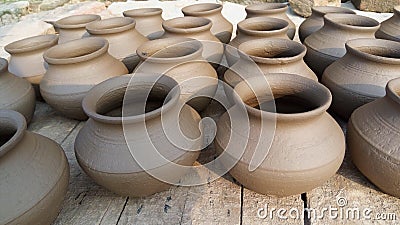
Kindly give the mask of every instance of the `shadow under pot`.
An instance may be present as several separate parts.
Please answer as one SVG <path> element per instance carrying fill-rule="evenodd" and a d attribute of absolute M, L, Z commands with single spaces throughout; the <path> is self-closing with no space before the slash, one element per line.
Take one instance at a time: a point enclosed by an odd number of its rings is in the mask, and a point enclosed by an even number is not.
<path fill-rule="evenodd" d="M 393 10 L 393 16 L 386 20 L 382 22 L 380 27 L 378 31 L 375 34 L 376 38 L 391 40 L 395 41 L 400 42 L 400 6 L 395 6 Z"/>
<path fill-rule="evenodd" d="M 153 40 L 158 39 L 163 35 L 164 31 L 162 27 L 162 24 L 164 20 L 162 17 L 162 9 L 160 8 L 142 8 L 138 9 L 135 9 L 124 11 L 123 14 L 125 17 L 129 17 L 134 19 L 136 23 L 135 29 L 150 40 Z"/>
<path fill-rule="evenodd" d="M 206 18 L 212 21 L 211 33 L 217 37 L 222 43 L 227 44 L 230 42 L 232 36 L 233 26 L 221 13 L 223 7 L 221 4 L 213 3 L 202 3 L 198 4 L 192 5 L 182 8 L 182 11 L 185 16 L 189 16 L 200 17 Z"/>
<path fill-rule="evenodd" d="M 398 198 L 400 197 L 400 189 L 399 185 L 400 181 L 400 155 L 398 150 L 400 141 L 400 79 L 398 78 L 388 82 L 386 90 L 386 96 L 365 105 L 355 110 L 350 119 L 348 124 L 347 139 L 347 145 L 351 155 L 352 161 L 361 172 L 365 176 L 382 191 Z"/>
<path fill-rule="evenodd" d="M 247 188 L 262 194 L 270 194 L 280 196 L 298 195 L 311 190 L 321 185 L 334 175 L 339 168 L 343 160 L 345 152 L 345 142 L 342 130 L 333 118 L 326 112 L 331 102 L 331 94 L 327 88 L 313 80 L 299 76 L 287 74 L 282 74 L 278 76 L 253 77 L 239 83 L 234 89 L 236 93 L 234 100 L 236 104 L 221 116 L 217 124 L 217 133 L 215 141 L 215 146 L 223 164 L 234 178 Z"/>
<path fill-rule="evenodd" d="M 54 22 L 54 26 L 57 31 L 58 29 L 59 37 L 58 44 L 61 44 L 70 41 L 75 40 L 83 38 L 82 37 L 86 32 L 86 25 L 90 23 L 91 22 L 101 20 L 101 18 L 99 15 L 91 14 L 86 14 L 84 15 L 75 15 L 66 17 L 61 19 Z"/>
<path fill-rule="evenodd" d="M 75 152 L 79 165 L 95 182 L 111 191 L 120 195 L 137 197 L 146 196 L 168 189 L 172 185 L 178 185 L 182 177 L 188 172 L 199 155 L 203 140 L 199 128 L 200 116 L 194 109 L 179 100 L 180 90 L 176 81 L 169 77 L 156 74 L 143 74 L 137 73 L 132 76 L 126 75 L 110 79 L 94 87 L 83 100 L 83 108 L 90 118 L 79 132 L 75 142 Z"/>
<path fill-rule="evenodd" d="M 70 118 L 79 120 L 83 120 L 87 119 L 87 115 L 83 112 L 81 104 L 84 97 L 89 90 L 97 84 L 112 77 L 128 73 L 128 71 L 123 63 L 111 56 L 108 52 L 108 41 L 102 38 L 94 37 L 90 37 L 84 39 L 76 40 L 57 45 L 45 52 L 44 57 L 49 66 L 47 71 L 42 80 L 40 86 L 41 93 L 46 102 L 57 111 Z"/>
<path fill-rule="evenodd" d="M 349 14 L 326 14 L 324 17 L 324 25 L 321 29 L 307 37 L 304 42 L 304 44 L 307 48 L 307 53 L 304 59 L 307 64 L 316 74 L 320 78 L 327 67 L 334 62 L 345 55 L 346 51 L 345 47 L 345 43 L 350 40 L 362 38 L 373 38 L 380 25 L 378 21 L 364 16 Z"/>
<path fill-rule="evenodd" d="M 55 141 L 41 135 L 26 130 L 26 123 L 24 118 L 20 113 L 9 110 L 0 110 L 0 174 L 1 178 L 0 187 L 1 192 L 0 199 L 0 210 L 1 214 L 0 221 L 1 224 L 17 225 L 44 224 L 52 224 L 61 209 L 63 200 L 66 193 L 69 182 L 69 166 L 63 150 Z"/>
<path fill-rule="evenodd" d="M 119 17 L 115 17 L 89 23 L 86 27 L 86 29 L 90 36 L 94 37 L 98 37 L 105 38 L 109 43 L 109 54 L 116 58 L 124 63 L 127 68 L 129 72 L 132 72 L 139 62 L 140 60 L 136 53 L 137 47 L 149 40 L 135 29 L 136 23 L 134 19 L 130 18 Z"/>

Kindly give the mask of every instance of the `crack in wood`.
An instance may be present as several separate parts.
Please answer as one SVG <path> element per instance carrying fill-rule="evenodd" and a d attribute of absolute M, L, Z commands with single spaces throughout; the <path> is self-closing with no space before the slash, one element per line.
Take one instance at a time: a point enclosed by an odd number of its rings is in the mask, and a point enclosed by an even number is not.
<path fill-rule="evenodd" d="M 303 200 L 304 207 L 303 212 L 304 212 L 304 216 L 303 221 L 304 219 L 304 225 L 311 225 L 311 223 L 310 218 L 308 214 L 308 210 L 307 210 L 309 206 L 308 205 L 307 193 L 302 193 L 301 196 L 301 200 Z"/>
<path fill-rule="evenodd" d="M 243 185 L 240 185 L 241 189 L 240 205 L 240 225 L 244 224 L 243 223 L 243 219 L 244 203 L 244 189 Z"/>
<path fill-rule="evenodd" d="M 122 209 L 119 215 L 117 220 L 116 225 L 118 225 L 123 213 L 124 213 L 126 207 L 129 199 L 129 197 L 127 197 L 124 204 Z"/>
<path fill-rule="evenodd" d="M 77 127 L 77 126 L 81 123 L 77 121 L 75 125 L 74 126 L 63 139 L 60 143 L 60 145 L 64 144 L 64 143 L 72 133 Z"/>

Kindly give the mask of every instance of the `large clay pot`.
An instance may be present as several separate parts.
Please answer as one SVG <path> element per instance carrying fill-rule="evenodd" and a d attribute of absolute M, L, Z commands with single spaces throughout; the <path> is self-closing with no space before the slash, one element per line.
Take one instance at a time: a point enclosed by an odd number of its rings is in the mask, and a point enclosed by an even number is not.
<path fill-rule="evenodd" d="M 86 14 L 84 15 L 75 15 L 66 17 L 61 19 L 54 22 L 54 27 L 58 30 L 59 34 L 59 37 L 58 44 L 64 43 L 73 40 L 81 39 L 84 34 L 86 33 L 86 29 L 85 28 L 88 23 L 95 21 L 101 20 L 101 17 L 98 15 L 90 14 Z"/>
<path fill-rule="evenodd" d="M 44 57 L 45 61 L 49 64 L 48 70 L 44 76 L 40 85 L 40 90 L 42 95 L 46 102 L 56 110 L 68 117 L 79 120 L 85 120 L 88 116 L 82 111 L 81 103 L 87 92 L 95 85 L 109 78 L 129 73 L 123 63 L 111 56 L 108 52 L 108 41 L 102 38 L 90 37 L 57 45 L 45 52 Z"/>
<path fill-rule="evenodd" d="M 378 31 L 375 34 L 376 38 L 391 40 L 395 41 L 400 42 L 400 6 L 395 6 L 393 12 L 394 10 L 393 16 L 390 18 L 382 22 L 380 27 Z"/>
<path fill-rule="evenodd" d="M 198 125 L 200 118 L 199 114 L 192 108 L 186 104 L 181 105 L 179 100 L 180 92 L 179 88 L 172 89 L 178 85 L 176 81 L 166 75 L 157 80 L 158 75 L 134 73 L 135 80 L 130 83 L 131 76 L 127 75 L 110 79 L 94 87 L 83 100 L 83 108 L 90 118 L 80 131 L 75 142 L 75 154 L 81 167 L 95 182 L 120 195 L 127 196 L 147 196 L 168 189 L 170 185 L 148 174 L 156 174 L 160 178 L 168 177 L 169 181 L 178 181 L 184 174 L 185 170 L 176 170 L 172 164 L 175 163 L 186 166 L 192 166 L 199 155 L 199 151 L 193 151 L 200 148 L 203 139 L 201 138 L 187 146 L 190 151 L 184 150 L 175 144 L 181 145 L 185 141 L 183 137 L 175 139 L 176 143 L 172 143 L 166 135 L 182 131 L 186 137 L 197 138 L 201 135 Z M 161 163 L 145 169 L 136 159 L 140 159 L 137 154 L 149 154 L 155 150 L 169 161 L 165 164 Z M 179 130 L 179 124 L 185 128 Z M 145 137 L 149 135 L 149 140 Z"/>
<path fill-rule="evenodd" d="M 8 72 L 7 68 L 9 63 L 4 58 L 0 58 L 0 109 L 7 109 L 16 111 L 22 114 L 25 118 L 28 123 L 31 121 L 35 108 L 35 95 L 34 90 L 29 82 L 19 77 L 17 77 Z"/>
<path fill-rule="evenodd" d="M 349 40 L 361 38 L 373 38 L 380 25 L 378 21 L 364 16 L 348 14 L 326 14 L 324 17 L 324 25 L 321 29 L 307 37 L 304 41 L 304 44 L 307 48 L 307 53 L 304 59 L 307 64 L 316 74 L 320 78 L 327 67 L 335 61 L 344 56 L 346 52 L 345 43 Z"/>
<path fill-rule="evenodd" d="M 223 7 L 221 4 L 213 3 L 201 3 L 198 4 L 187 6 L 182 9 L 183 14 L 186 16 L 203 17 L 211 20 L 212 22 L 211 33 L 217 37 L 222 43 L 228 44 L 230 41 L 232 36 L 233 26 L 221 13 Z"/>
<path fill-rule="evenodd" d="M 135 20 L 131 18 L 115 17 L 89 23 L 86 27 L 89 34 L 94 37 L 101 37 L 106 39 L 109 43 L 109 54 L 123 62 L 130 73 L 136 67 L 140 60 L 136 53 L 136 49 L 142 44 L 149 40 L 135 29 Z"/>
<path fill-rule="evenodd" d="M 0 224 L 17 225 L 28 225 L 35 224 L 50 225 L 57 216 L 61 208 L 64 197 L 66 193 L 69 182 L 69 166 L 63 150 L 57 143 L 50 139 L 35 133 L 26 130 L 26 123 L 24 117 L 17 112 L 9 110 L 0 110 L 0 175 L 1 179 L 0 186 Z"/>
<path fill-rule="evenodd" d="M 160 38 L 163 35 L 164 31 L 162 27 L 163 19 L 161 15 L 162 13 L 162 9 L 160 8 L 142 8 L 138 9 L 135 9 L 124 11 L 123 14 L 125 17 L 129 17 L 133 18 L 136 22 L 136 24 L 135 29 L 145 36 L 149 39 L 152 40 Z"/>
<path fill-rule="evenodd" d="M 351 155 L 352 160 L 361 172 L 373 183 L 384 192 L 394 196 L 400 199 L 400 167 L 399 163 L 400 157 L 399 153 L 400 133 L 399 129 L 400 125 L 400 79 L 398 78 L 389 82 L 386 89 L 386 96 L 365 105 L 355 110 L 350 119 L 348 124 L 347 135 L 347 145 Z"/>
<path fill-rule="evenodd" d="M 317 6 L 312 8 L 312 12 L 311 16 L 307 18 L 303 21 L 299 27 L 299 38 L 301 42 L 304 42 L 305 38 L 322 28 L 324 24 L 324 15 L 331 13 L 356 14 L 353 10 L 346 8 L 331 6 Z"/>
<path fill-rule="evenodd" d="M 150 41 L 139 47 L 137 51 L 138 56 L 142 58 L 142 63 L 137 66 L 136 72 L 158 73 L 167 75 L 175 79 L 181 86 L 182 90 L 181 94 L 184 101 L 189 100 L 191 96 L 198 94 L 213 97 L 216 92 L 218 84 L 218 79 L 216 71 L 213 68 L 202 56 L 203 48 L 201 42 L 193 39 L 183 38 L 168 38 L 166 39 L 162 39 Z M 204 110 L 210 102 L 210 98 L 204 98 L 201 97 L 190 100 L 188 104 L 197 110 L 200 111 Z"/>
<path fill-rule="evenodd" d="M 325 71 L 322 78 L 322 83 L 330 89 L 333 95 L 332 110 L 339 115 L 347 119 L 355 109 L 361 106 L 385 95 L 385 87 L 388 81 L 395 78 L 400 77 L 400 43 L 392 41 L 377 39 L 357 39 L 346 42 L 346 46 L 347 52 L 345 56 L 329 66 Z"/>
<path fill-rule="evenodd" d="M 239 160 L 229 172 L 235 179 L 246 187 L 259 193 L 282 196 L 297 195 L 311 190 L 321 185 L 337 172 L 342 162 L 345 152 L 345 144 L 344 135 L 341 129 L 334 119 L 326 112 L 331 102 L 331 95 L 328 89 L 316 81 L 299 76 L 286 74 L 281 74 L 277 76 L 253 77 L 239 83 L 234 89 L 237 94 L 234 99 L 236 104 L 222 115 L 217 124 L 217 133 L 215 141 L 216 148 L 219 153 L 225 152 L 222 161 L 224 165 L 230 165 L 237 160 Z M 256 154 L 258 156 L 256 160 L 261 160 L 260 164 L 250 164 Z M 239 114 L 243 103 L 248 115 Z M 243 146 L 246 142 L 243 154 L 239 146 Z M 233 120 L 237 123 L 235 127 L 231 126 Z M 265 85 L 267 80 L 269 86 Z"/>

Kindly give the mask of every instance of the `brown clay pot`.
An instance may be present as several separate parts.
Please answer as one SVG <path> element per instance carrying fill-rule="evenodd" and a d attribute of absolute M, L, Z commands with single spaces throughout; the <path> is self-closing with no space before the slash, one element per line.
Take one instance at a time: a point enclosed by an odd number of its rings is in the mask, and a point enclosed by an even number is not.
<path fill-rule="evenodd" d="M 400 42 L 400 6 L 395 6 L 393 10 L 393 12 L 394 12 L 392 17 L 382 22 L 380 27 L 378 31 L 375 34 L 376 38 L 391 40 L 395 41 Z"/>
<path fill-rule="evenodd" d="M 167 76 L 163 76 L 158 79 L 159 75 L 134 73 L 135 80 L 130 83 L 131 76 L 126 75 L 110 79 L 94 87 L 83 100 L 83 108 L 90 118 L 80 131 L 75 142 L 75 154 L 82 169 L 98 184 L 120 195 L 137 197 L 150 195 L 168 189 L 171 185 L 153 177 L 149 173 L 177 181 L 184 175 L 184 170 L 177 170 L 171 165 L 175 163 L 186 166 L 192 166 L 199 155 L 199 151 L 186 151 L 171 143 L 165 133 L 180 131 L 178 124 L 186 128 L 181 131 L 188 137 L 200 137 L 201 134 L 198 125 L 200 118 L 199 114 L 192 108 L 186 104 L 180 105 L 180 89 L 174 87 L 178 85 L 176 81 Z M 141 151 L 137 154 L 146 154 L 156 150 L 170 162 L 155 165 L 144 170 L 143 165 L 136 161 L 138 157 L 135 151 Z M 193 142 L 187 149 L 195 150 L 199 148 L 203 139 L 201 137 L 197 142 Z M 174 139 L 181 145 L 184 139 Z M 148 134 L 150 139 L 145 138 Z"/>
<path fill-rule="evenodd" d="M 304 59 L 307 64 L 316 74 L 320 78 L 327 67 L 335 61 L 344 56 L 346 52 L 345 43 L 349 40 L 361 38 L 373 38 L 380 25 L 376 20 L 364 16 L 348 14 L 326 14 L 324 17 L 324 25 L 321 29 L 307 37 L 304 41 L 304 44 L 307 48 L 307 53 Z"/>
<path fill-rule="evenodd" d="M 389 82 L 386 89 L 386 96 L 365 105 L 355 110 L 350 119 L 348 124 L 347 135 L 347 144 L 353 162 L 362 173 L 364 175 L 382 191 L 398 198 L 400 197 L 400 189 L 399 185 L 400 181 L 400 168 L 399 164 L 400 156 L 398 151 L 400 140 L 400 134 L 399 130 L 400 124 L 400 79 L 398 78 Z"/>
<path fill-rule="evenodd" d="M 17 77 L 8 72 L 7 68 L 9 63 L 4 58 L 0 58 L 0 109 L 7 109 L 16 111 L 22 114 L 25 118 L 28 124 L 31 120 L 35 109 L 35 94 L 34 90 L 29 82 L 19 77 Z"/>
<path fill-rule="evenodd" d="M 221 13 L 223 7 L 221 4 L 213 3 L 202 3 L 198 4 L 192 5 L 182 8 L 182 11 L 185 16 L 201 17 L 209 19 L 212 21 L 211 33 L 217 37 L 222 43 L 228 44 L 230 41 L 232 36 L 233 26 Z"/>
<path fill-rule="evenodd" d="M 395 78 L 400 77 L 400 43 L 379 39 L 357 39 L 346 42 L 346 46 L 347 52 L 344 57 L 329 66 L 325 71 L 322 78 L 322 83 L 330 89 L 333 95 L 332 110 L 339 115 L 347 119 L 355 109 L 361 106 L 385 95 L 385 87 L 388 81 Z"/>
<path fill-rule="evenodd" d="M 225 152 L 221 162 L 225 165 L 231 165 L 235 160 L 239 160 L 230 171 L 231 175 L 239 182 L 248 188 L 259 193 L 283 196 L 297 195 L 311 190 L 321 185 L 337 172 L 342 162 L 345 152 L 345 142 L 343 132 L 337 123 L 326 111 L 329 107 L 331 100 L 331 95 L 328 89 L 316 81 L 299 76 L 286 74 L 280 74 L 279 76 L 253 77 L 238 84 L 234 89 L 237 94 L 234 99 L 236 104 L 221 116 L 217 124 L 217 133 L 215 141 L 216 148 L 219 153 Z M 254 168 L 250 172 L 250 163 L 256 153 L 259 157 L 266 156 L 261 162 L 259 166 Z M 248 118 L 239 114 L 240 106 L 244 103 Z M 243 154 L 238 154 L 237 148 L 247 142 Z M 247 128 L 250 139 L 243 133 Z M 232 120 L 237 123 L 236 127 L 231 127 Z M 276 111 L 272 109 L 275 101 Z M 271 125 L 276 129 L 271 131 Z M 267 80 L 269 87 L 264 84 Z M 235 117 L 229 119 L 229 115 Z M 270 139 L 270 142 L 263 142 Z"/>
<path fill-rule="evenodd" d="M 68 117 L 79 120 L 85 120 L 88 116 L 82 111 L 81 103 L 87 92 L 95 85 L 109 78 L 129 73 L 123 63 L 111 56 L 108 52 L 108 41 L 102 38 L 95 37 L 83 38 L 85 39 L 76 40 L 55 46 L 44 53 L 44 59 L 49 65 L 48 69 L 41 82 L 40 89 L 42 95 L 46 102 L 56 110 Z"/>
<path fill-rule="evenodd" d="M 50 139 L 35 133 L 26 130 L 26 123 L 24 117 L 17 112 L 9 110 L 0 110 L 0 174 L 1 178 L 0 187 L 1 192 L 0 199 L 0 224 L 17 225 L 26 225 L 37 224 L 50 225 L 58 215 L 69 183 L 69 166 L 63 150 L 60 145 Z"/>
<path fill-rule="evenodd" d="M 64 43 L 73 40 L 81 39 L 84 34 L 86 33 L 86 29 L 85 28 L 88 23 L 95 21 L 101 20 L 101 17 L 98 15 L 90 14 L 86 14 L 84 15 L 75 15 L 66 17 L 61 19 L 54 22 L 54 27 L 58 30 L 59 34 L 59 37 L 58 44 Z"/>
<path fill-rule="evenodd" d="M 311 16 L 307 18 L 303 21 L 299 27 L 299 38 L 302 43 L 304 42 L 305 38 L 322 28 L 324 24 L 324 15 L 331 13 L 353 14 L 356 14 L 353 10 L 346 8 L 331 6 L 316 6 L 311 8 L 312 12 Z"/>
<path fill-rule="evenodd" d="M 136 24 L 134 19 L 130 18 L 120 17 L 115 17 L 89 23 L 86 28 L 90 36 L 97 37 L 101 37 L 106 39 L 109 43 L 109 54 L 123 62 L 130 73 L 136 67 L 140 60 L 136 53 L 136 49 L 142 44 L 149 40 L 135 29 Z"/>
<path fill-rule="evenodd" d="M 182 91 L 181 94 L 184 101 L 189 100 L 191 96 L 198 94 L 208 96 L 214 96 L 218 86 L 218 79 L 216 71 L 213 68 L 202 56 L 203 48 L 201 42 L 193 39 L 185 38 L 167 38 L 147 42 L 138 48 L 137 52 L 138 56 L 142 58 L 142 63 L 136 68 L 135 72 L 156 73 L 165 74 L 175 79 L 181 86 Z M 188 104 L 197 110 L 200 111 L 204 110 L 210 102 L 210 98 L 203 98 L 199 97 L 189 101 Z"/>
<path fill-rule="evenodd" d="M 135 9 L 124 11 L 123 14 L 126 17 L 130 17 L 134 19 L 136 23 L 135 29 L 143 35 L 147 37 L 148 39 L 152 40 L 160 38 L 163 35 L 164 31 L 162 27 L 162 24 L 164 20 L 161 15 L 162 13 L 162 9 L 160 8 L 141 8 L 139 9 Z"/>

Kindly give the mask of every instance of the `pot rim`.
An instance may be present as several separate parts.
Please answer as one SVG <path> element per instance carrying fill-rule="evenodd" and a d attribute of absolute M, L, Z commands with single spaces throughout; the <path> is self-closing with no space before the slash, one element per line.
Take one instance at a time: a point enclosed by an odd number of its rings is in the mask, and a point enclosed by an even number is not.
<path fill-rule="evenodd" d="M 0 73 L 8 72 L 8 62 L 5 58 L 1 58 L 0 56 Z"/>
<path fill-rule="evenodd" d="M 380 23 L 374 19 L 364 16 L 354 14 L 338 13 L 329 13 L 325 15 L 324 16 L 324 24 L 328 26 L 332 26 L 343 30 L 362 31 L 370 32 L 374 32 L 374 33 L 379 29 L 380 25 Z M 351 25 L 344 23 L 343 22 L 343 21 L 349 19 L 357 19 L 362 22 L 359 24 L 355 25 Z"/>
<path fill-rule="evenodd" d="M 252 17 L 254 18 L 249 18 L 242 21 L 238 23 L 237 28 L 239 32 L 239 33 L 243 33 L 252 36 L 260 36 L 278 34 L 286 34 L 289 28 L 289 23 L 286 21 L 282 19 L 275 18 L 269 17 Z M 252 26 L 256 24 L 270 24 L 272 23 L 275 22 L 276 28 L 269 30 L 257 30 L 251 29 L 251 25 Z M 276 25 L 278 24 L 279 26 Z"/>
<path fill-rule="evenodd" d="M 287 8 L 288 10 L 288 5 L 287 5 L 283 3 L 260 3 L 256 4 L 251 4 L 245 7 L 245 10 L 248 15 L 250 13 L 255 14 L 265 15 L 268 14 L 273 14 L 286 12 Z"/>
<path fill-rule="evenodd" d="M 145 17 L 150 16 L 161 15 L 163 11 L 161 8 L 139 8 L 135 9 L 132 9 L 124 11 L 123 14 L 124 17 Z"/>
<path fill-rule="evenodd" d="M 400 64 L 400 53 L 399 54 L 399 58 L 395 58 L 383 56 L 381 56 L 369 53 L 363 51 L 358 49 L 360 47 L 381 47 L 385 48 L 389 50 L 395 50 L 396 52 L 400 52 L 400 47 L 400 43 L 393 41 L 381 39 L 369 38 L 359 38 L 361 39 L 356 39 L 350 40 L 345 43 L 345 47 L 348 53 L 368 60 L 380 63 L 393 64 Z"/>
<path fill-rule="evenodd" d="M 58 35 L 54 34 L 47 34 L 45 35 L 40 35 L 26 38 L 15 41 L 6 45 L 4 48 L 8 53 L 13 54 L 25 53 L 34 51 L 53 46 L 57 44 L 59 38 Z"/>
<path fill-rule="evenodd" d="M 212 24 L 211 20 L 207 19 L 208 18 L 198 17 L 186 16 L 184 17 L 179 17 L 163 21 L 162 26 L 165 31 L 173 33 L 186 34 L 210 31 Z M 176 26 L 178 25 L 186 25 L 190 27 L 188 28 L 181 28 Z"/>
<path fill-rule="evenodd" d="M 110 34 L 119 33 L 130 30 L 135 28 L 136 24 L 136 22 L 133 18 L 127 17 L 112 17 L 114 18 L 110 18 L 91 22 L 86 25 L 86 29 L 88 33 L 97 35 Z"/>
<path fill-rule="evenodd" d="M 312 12 L 321 17 L 329 13 L 334 13 L 351 14 L 356 14 L 353 10 L 346 8 L 334 6 L 315 6 L 311 8 Z"/>
<path fill-rule="evenodd" d="M 0 109 L 0 119 L 8 120 L 9 125 L 13 126 L 11 127 L 16 130 L 12 137 L 8 140 L 7 141 L 7 142 L 0 146 L 0 158 L 16 146 L 21 139 L 22 139 L 27 128 L 27 124 L 25 119 L 23 115 L 18 112 L 11 110 L 4 109 Z M 0 123 L 0 128 L 3 129 L 2 127 L 2 123 Z"/>
<path fill-rule="evenodd" d="M 396 78 L 389 81 L 386 87 L 386 95 L 398 104 L 400 105 L 400 78 Z"/>
<path fill-rule="evenodd" d="M 99 15 L 93 14 L 83 14 L 81 15 L 73 15 L 65 17 L 54 22 L 54 26 L 57 28 L 64 29 L 70 29 L 85 28 L 88 23 L 95 21 L 101 20 L 101 18 Z M 80 20 L 84 20 L 85 21 L 80 21 Z"/>
<path fill-rule="evenodd" d="M 221 12 L 223 7 L 221 4 L 217 3 L 200 3 L 198 4 L 197 4 L 186 6 L 181 9 L 182 13 L 186 16 L 202 16 L 212 14 L 219 12 Z"/>

